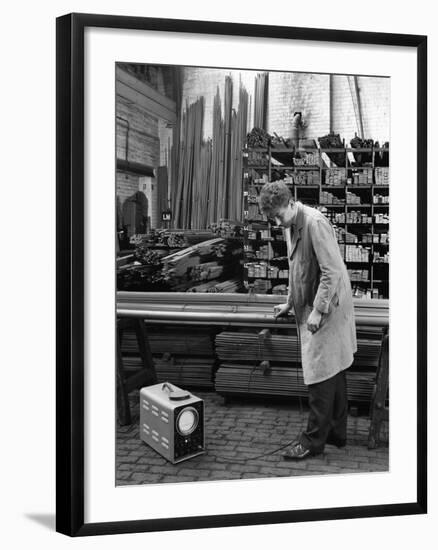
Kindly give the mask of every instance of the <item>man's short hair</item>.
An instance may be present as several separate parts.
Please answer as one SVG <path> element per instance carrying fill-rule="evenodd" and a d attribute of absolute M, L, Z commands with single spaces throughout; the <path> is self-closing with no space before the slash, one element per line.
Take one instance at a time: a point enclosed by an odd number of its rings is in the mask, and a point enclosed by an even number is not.
<path fill-rule="evenodd" d="M 275 181 L 265 184 L 262 188 L 260 194 L 260 207 L 263 213 L 270 217 L 274 217 L 276 213 L 280 209 L 286 207 L 293 197 L 287 185 L 281 181 Z"/>

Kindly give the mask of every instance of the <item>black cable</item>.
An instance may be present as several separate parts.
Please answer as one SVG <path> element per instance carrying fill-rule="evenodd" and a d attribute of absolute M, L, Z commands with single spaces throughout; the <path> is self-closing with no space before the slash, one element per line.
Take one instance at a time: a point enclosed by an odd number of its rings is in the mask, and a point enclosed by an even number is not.
<path fill-rule="evenodd" d="M 287 447 L 298 440 L 296 438 L 289 441 L 285 444 L 272 450 L 262 454 L 244 458 L 238 458 L 222 456 L 217 456 L 219 461 L 230 462 L 240 462 L 244 463 L 271 455 Z M 301 335 L 299 325 L 295 316 L 297 335 L 296 365 L 300 364 L 301 348 Z M 299 435 L 302 431 L 304 422 L 304 414 L 301 395 L 298 395 L 300 407 L 301 423 L 299 430 Z M 251 370 L 248 385 L 248 390 L 249 392 L 252 374 L 257 369 L 257 365 Z M 264 354 L 261 347 L 261 342 L 259 338 L 258 345 L 259 343 L 259 356 L 263 358 Z M 297 388 L 299 383 L 298 368 L 296 372 L 297 384 Z"/>
<path fill-rule="evenodd" d="M 294 439 L 283 445 L 271 451 L 258 455 L 252 457 L 242 458 L 241 459 L 237 458 L 221 456 L 218 456 L 219 461 L 234 462 L 246 462 L 274 454 L 279 451 L 285 448 L 291 444 L 296 440 Z"/>

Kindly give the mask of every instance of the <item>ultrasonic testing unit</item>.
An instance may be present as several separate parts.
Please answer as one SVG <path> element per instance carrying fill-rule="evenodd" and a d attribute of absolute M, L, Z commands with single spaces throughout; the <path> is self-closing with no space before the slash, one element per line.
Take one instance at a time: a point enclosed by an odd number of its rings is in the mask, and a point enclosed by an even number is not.
<path fill-rule="evenodd" d="M 140 429 L 141 439 L 169 461 L 173 463 L 177 463 L 199 455 L 205 453 L 204 440 L 204 404 L 203 400 L 184 390 L 168 382 L 145 387 L 140 390 Z"/>

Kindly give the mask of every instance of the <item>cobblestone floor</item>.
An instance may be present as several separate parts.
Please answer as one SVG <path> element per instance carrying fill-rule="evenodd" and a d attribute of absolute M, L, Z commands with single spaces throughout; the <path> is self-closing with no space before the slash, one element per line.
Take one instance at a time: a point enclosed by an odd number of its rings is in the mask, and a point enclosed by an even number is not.
<path fill-rule="evenodd" d="M 234 398 L 226 403 L 223 397 L 213 392 L 193 392 L 205 401 L 205 431 L 206 453 L 175 465 L 170 463 L 139 439 L 139 392 L 132 392 L 131 397 L 132 425 L 117 428 L 116 486 L 153 483 L 182 482 L 306 475 L 387 471 L 389 463 L 387 426 L 383 428 L 383 445 L 373 451 L 367 448 L 369 421 L 367 416 L 348 416 L 348 443 L 346 448 L 338 449 L 333 446 L 325 446 L 324 454 L 297 462 L 284 460 L 280 451 L 269 454 L 293 440 L 306 425 L 307 411 L 304 399 L 302 405 L 298 402 L 280 402 L 272 400 L 246 400 Z"/>

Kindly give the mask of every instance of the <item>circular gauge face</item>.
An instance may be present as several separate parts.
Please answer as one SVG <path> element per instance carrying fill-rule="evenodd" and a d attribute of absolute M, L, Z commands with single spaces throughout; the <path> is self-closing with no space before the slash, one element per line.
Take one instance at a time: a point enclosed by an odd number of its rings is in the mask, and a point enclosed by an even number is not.
<path fill-rule="evenodd" d="M 188 407 L 179 413 L 177 420 L 177 426 L 178 432 L 182 435 L 187 435 L 193 432 L 196 428 L 198 424 L 198 414 L 196 410 L 192 407 Z"/>

